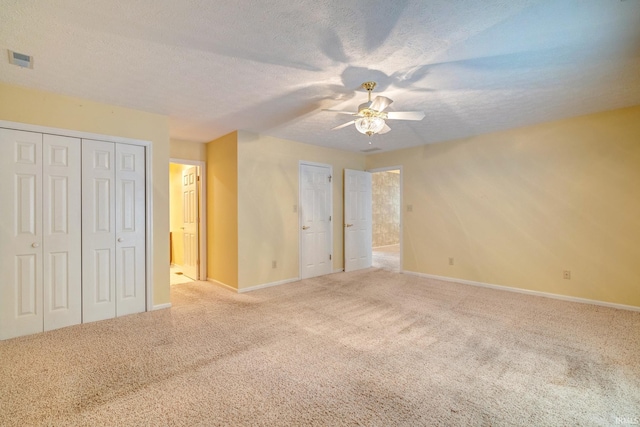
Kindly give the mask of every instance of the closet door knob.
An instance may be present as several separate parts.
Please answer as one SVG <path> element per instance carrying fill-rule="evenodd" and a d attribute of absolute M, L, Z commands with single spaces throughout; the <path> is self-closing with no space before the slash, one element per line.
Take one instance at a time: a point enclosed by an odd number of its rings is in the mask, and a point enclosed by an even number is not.
<path fill-rule="evenodd" d="M 118 242 L 122 242 L 125 240 L 121 237 L 117 239 Z"/>
<path fill-rule="evenodd" d="M 36 242 L 31 245 L 33 248 L 38 248 L 40 246 L 39 243 Z"/>

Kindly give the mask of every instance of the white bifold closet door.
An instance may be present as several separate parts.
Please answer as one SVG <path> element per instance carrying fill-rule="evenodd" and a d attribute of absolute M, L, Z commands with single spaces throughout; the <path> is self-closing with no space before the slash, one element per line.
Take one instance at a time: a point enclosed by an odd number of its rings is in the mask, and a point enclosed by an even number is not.
<path fill-rule="evenodd" d="M 78 225 L 81 219 L 80 210 L 80 139 L 5 129 L 0 129 L 0 225 L 0 270 L 3 276 L 0 285 L 0 340 L 81 323 L 81 235 Z"/>
<path fill-rule="evenodd" d="M 82 192 L 83 202 L 82 213 L 83 323 L 146 311 L 145 285 L 146 277 L 145 234 L 146 219 L 145 206 L 145 147 L 109 142 L 83 140 L 82 163 Z"/>

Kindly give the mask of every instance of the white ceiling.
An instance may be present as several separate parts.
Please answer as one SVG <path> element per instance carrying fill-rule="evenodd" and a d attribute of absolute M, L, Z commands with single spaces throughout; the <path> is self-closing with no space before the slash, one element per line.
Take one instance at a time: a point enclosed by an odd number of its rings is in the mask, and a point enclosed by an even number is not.
<path fill-rule="evenodd" d="M 378 81 L 376 92 L 392 98 L 394 110 L 425 110 L 426 118 L 420 122 L 389 121 L 392 132 L 372 137 L 372 146 L 387 150 L 432 143 L 578 115 L 640 104 L 640 0 L 269 0 L 214 1 L 210 0 L 0 0 L 0 47 L 35 56 L 34 70 L 22 69 L 0 59 L 0 81 L 170 116 L 171 138 L 204 142 L 238 129 L 309 143 L 357 151 L 370 148 L 367 137 L 358 133 L 353 126 L 336 131 L 330 129 L 350 119 L 346 116 L 319 111 L 323 108 L 355 110 L 367 97 L 359 85 L 368 80 Z"/>

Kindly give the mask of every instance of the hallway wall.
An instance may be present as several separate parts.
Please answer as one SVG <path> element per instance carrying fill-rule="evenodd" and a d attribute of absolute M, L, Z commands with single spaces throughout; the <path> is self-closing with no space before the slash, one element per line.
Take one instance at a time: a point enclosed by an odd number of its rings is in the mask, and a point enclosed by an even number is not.
<path fill-rule="evenodd" d="M 375 247 L 400 244 L 400 174 L 396 171 L 386 171 L 384 172 L 377 172 L 372 174 L 372 205 L 373 233 L 372 246 Z"/>

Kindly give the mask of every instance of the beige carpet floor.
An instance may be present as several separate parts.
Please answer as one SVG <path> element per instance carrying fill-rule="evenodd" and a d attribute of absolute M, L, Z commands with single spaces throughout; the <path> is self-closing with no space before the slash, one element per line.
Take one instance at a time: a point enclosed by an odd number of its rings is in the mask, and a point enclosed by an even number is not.
<path fill-rule="evenodd" d="M 197 282 L 171 286 L 173 308 L 68 328 L 0 342 L 0 426 L 60 425 L 113 426 L 306 426 L 421 426 L 444 425 L 499 426 L 619 425 L 640 418 L 640 312 L 631 312 L 430 280 L 375 269 L 335 274 L 239 295 L 212 284 Z"/>

